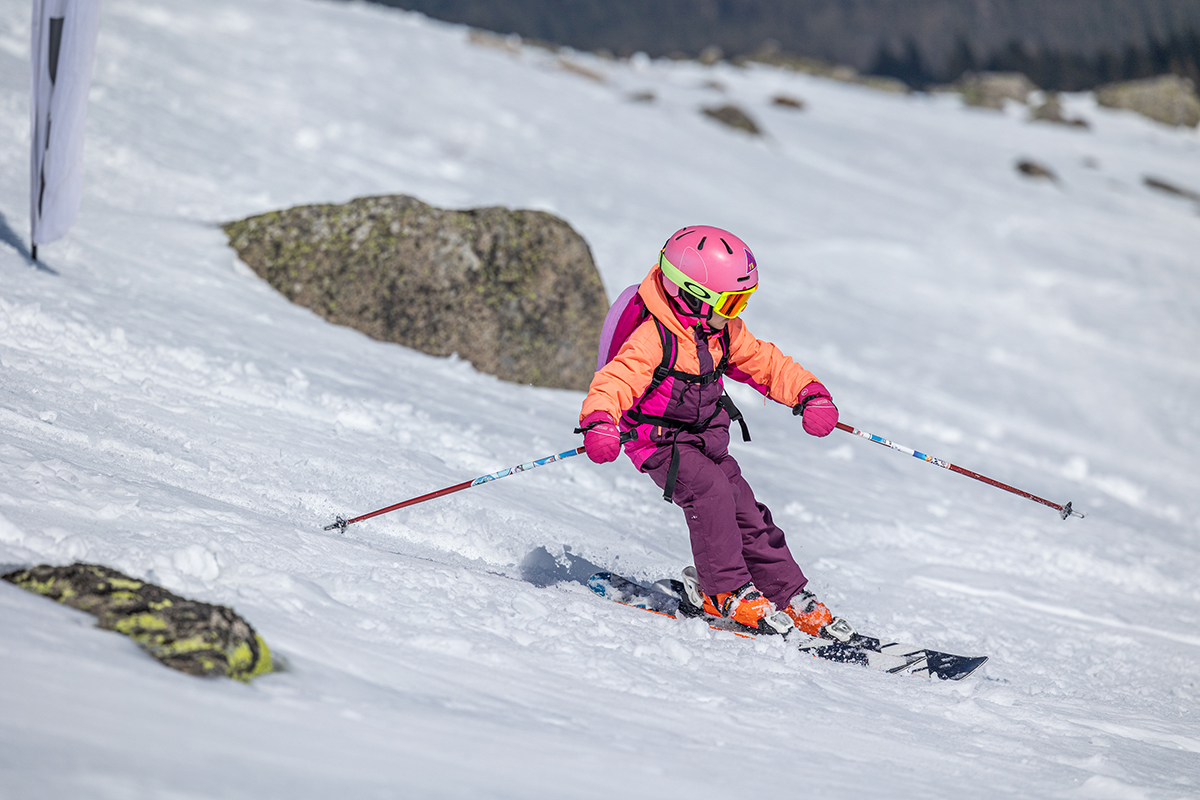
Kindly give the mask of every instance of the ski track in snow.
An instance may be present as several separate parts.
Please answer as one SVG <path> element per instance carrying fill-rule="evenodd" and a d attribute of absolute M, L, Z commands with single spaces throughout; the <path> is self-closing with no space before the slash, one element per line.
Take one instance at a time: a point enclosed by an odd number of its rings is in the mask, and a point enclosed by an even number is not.
<path fill-rule="evenodd" d="M 1067 113 L 1090 120 L 1090 132 L 1025 122 L 1026 110 L 971 111 L 950 96 L 898 96 L 779 71 L 568 55 L 606 78 L 590 82 L 534 47 L 515 53 L 469 44 L 466 29 L 383 8 L 312 0 L 105 1 L 90 101 L 83 208 L 73 230 L 33 267 L 18 252 L 27 228 L 29 4 L 0 0 L 0 565 L 101 562 L 201 600 L 232 605 L 259 629 L 286 669 L 246 686 L 174 674 L 81 614 L 0 584 L 0 783 L 5 797 L 610 797 L 614 778 L 632 796 L 747 796 L 1181 798 L 1200 797 L 1200 493 L 1198 208 L 1144 187 L 1147 174 L 1200 190 L 1200 137 L 1067 95 Z M 598 468 L 581 457 L 362 523 L 338 535 L 323 524 L 568 448 L 582 394 L 506 384 L 467 365 L 372 341 L 289 304 L 237 262 L 218 225 L 275 208 L 402 192 L 445 207 L 534 207 L 562 215 L 588 239 L 611 297 L 644 274 L 665 234 L 693 221 L 726 226 L 753 244 L 765 278 L 746 322 L 822 377 L 849 423 L 1084 511 L 1088 518 L 1060 521 L 1051 510 L 849 437 L 807 438 L 786 410 L 734 385 L 755 441 L 733 447 L 760 499 L 771 507 L 819 595 L 863 630 L 992 659 L 976 676 L 954 685 L 873 674 L 803 656 L 777 641 L 743 639 L 601 602 L 575 582 L 540 588 L 522 579 L 521 562 L 535 548 L 574 554 L 642 581 L 672 575 L 689 561 L 683 519 L 626 461 Z M 728 101 L 744 105 L 768 133 L 757 141 L 705 120 L 698 107 Z M 1048 164 L 1061 180 L 1031 183 L 1013 169 L 1022 156 Z M 770 106 L 777 92 L 805 98 L 802 114 Z"/>

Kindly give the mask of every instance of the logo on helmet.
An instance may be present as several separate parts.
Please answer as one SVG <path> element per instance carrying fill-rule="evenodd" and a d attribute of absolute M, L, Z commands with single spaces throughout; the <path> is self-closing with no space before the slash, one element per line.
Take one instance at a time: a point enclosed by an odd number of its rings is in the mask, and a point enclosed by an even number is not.
<path fill-rule="evenodd" d="M 756 261 L 753 255 L 748 249 L 744 249 L 747 260 L 747 267 L 746 274 L 748 275 L 755 270 L 757 267 Z"/>

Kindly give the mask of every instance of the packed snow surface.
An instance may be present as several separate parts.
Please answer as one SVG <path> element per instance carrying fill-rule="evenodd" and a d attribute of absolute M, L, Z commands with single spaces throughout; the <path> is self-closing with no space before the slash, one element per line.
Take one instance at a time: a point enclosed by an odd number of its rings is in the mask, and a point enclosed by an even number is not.
<path fill-rule="evenodd" d="M 1091 130 L 1027 121 L 1027 109 L 971 110 L 952 95 L 897 95 L 772 69 L 592 57 L 472 43 L 466 29 L 375 6 L 303 0 L 105 0 L 89 107 L 84 203 L 71 234 L 28 259 L 29 2 L 0 0 L 0 564 L 101 562 L 199 600 L 231 605 L 253 623 L 287 668 L 246 685 L 176 674 L 80 613 L 0 583 L 0 796 L 113 798 L 662 797 L 1198 798 L 1200 790 L 1200 220 L 1196 204 L 1145 186 L 1145 176 L 1200 190 L 1200 135 L 1066 97 Z M 861 630 L 992 659 L 961 684 L 881 674 L 804 657 L 779 640 L 750 641 L 608 603 L 573 581 L 538 587 L 520 568 L 531 551 L 568 552 L 643 581 L 675 574 L 690 561 L 684 518 L 627 460 L 599 467 L 580 457 L 328 533 L 324 524 L 571 447 L 581 393 L 507 384 L 468 366 L 374 341 L 290 304 L 235 259 L 219 224 L 273 209 L 400 192 L 443 207 L 543 208 L 567 219 L 590 243 L 610 297 L 645 274 L 666 235 L 685 224 L 720 224 L 752 244 L 764 277 L 744 319 L 824 380 L 849 423 L 1087 513 L 1064 523 L 1053 510 L 842 433 L 809 438 L 788 410 L 733 387 L 755 441 L 733 447 L 760 499 L 771 507 L 818 594 Z M 758 139 L 724 127 L 698 112 L 728 101 L 744 107 L 767 132 Z M 1013 168 L 1024 157 L 1049 166 L 1058 180 L 1030 180 Z M 805 99 L 803 112 L 771 103 L 778 93 Z"/>

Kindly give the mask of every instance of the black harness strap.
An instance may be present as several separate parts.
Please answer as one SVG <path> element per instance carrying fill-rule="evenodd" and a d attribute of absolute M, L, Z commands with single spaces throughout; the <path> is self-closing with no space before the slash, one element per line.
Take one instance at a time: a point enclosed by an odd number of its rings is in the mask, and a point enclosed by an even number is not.
<path fill-rule="evenodd" d="M 735 421 L 739 424 L 744 442 L 750 442 L 751 438 L 749 433 L 747 424 L 742 414 L 732 399 L 728 394 L 723 394 L 718 403 L 726 409 L 731 421 Z"/>
<path fill-rule="evenodd" d="M 672 442 L 671 458 L 664 487 L 663 499 L 668 502 L 672 502 L 677 480 L 680 463 L 680 454 L 677 440 L 679 431 L 676 430 Z"/>
<path fill-rule="evenodd" d="M 679 470 L 680 456 L 677 438 L 680 432 L 684 431 L 695 434 L 703 433 L 724 409 L 732 421 L 738 421 L 744 442 L 751 441 L 746 423 L 740 411 L 726 393 L 718 401 L 716 412 L 703 422 L 686 422 L 662 416 L 648 414 L 641 411 L 641 403 L 669 378 L 703 386 L 716 382 L 722 378 L 728 366 L 730 339 L 728 327 L 722 329 L 719 340 L 721 344 L 722 356 L 717 366 L 709 373 L 698 375 L 675 370 L 674 366 L 679 346 L 678 338 L 669 331 L 663 323 L 655 317 L 655 322 L 662 346 L 662 359 L 659 366 L 654 371 L 651 382 L 635 406 L 625 414 L 637 424 L 648 424 L 673 430 L 671 459 L 664 488 L 664 500 L 672 502 Z"/>

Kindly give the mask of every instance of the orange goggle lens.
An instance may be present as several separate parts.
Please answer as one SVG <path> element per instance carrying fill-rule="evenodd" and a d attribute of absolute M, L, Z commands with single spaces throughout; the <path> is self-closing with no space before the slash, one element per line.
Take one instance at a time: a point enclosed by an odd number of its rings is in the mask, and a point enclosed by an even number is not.
<path fill-rule="evenodd" d="M 713 304 L 714 310 L 719 314 L 727 318 L 735 318 L 744 310 L 754 289 L 742 291 L 721 293 L 717 302 Z"/>
<path fill-rule="evenodd" d="M 718 293 L 694 282 L 684 273 L 666 259 L 665 250 L 660 253 L 659 266 L 665 276 L 692 296 L 712 306 L 715 312 L 724 317 L 732 319 L 738 316 L 746 307 L 750 296 L 757 288 L 757 284 L 749 289 L 723 292 Z"/>

